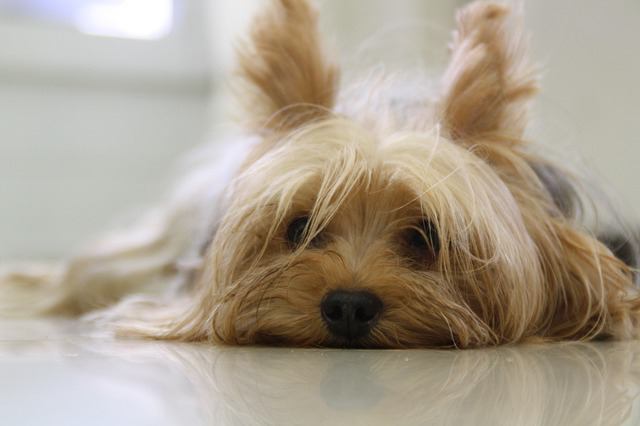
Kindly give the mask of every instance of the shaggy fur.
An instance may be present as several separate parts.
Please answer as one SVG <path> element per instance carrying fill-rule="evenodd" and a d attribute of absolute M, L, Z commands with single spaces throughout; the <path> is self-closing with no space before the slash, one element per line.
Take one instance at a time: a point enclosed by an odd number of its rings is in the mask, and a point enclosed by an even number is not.
<path fill-rule="evenodd" d="M 537 78 L 527 59 L 521 17 L 504 5 L 475 1 L 458 13 L 449 66 L 442 77 L 439 95 L 407 110 L 392 97 L 370 105 L 338 100 L 338 70 L 323 54 L 316 31 L 316 12 L 305 0 L 271 0 L 268 9 L 256 19 L 249 41 L 240 52 L 239 70 L 251 137 L 227 143 L 228 151 L 209 156 L 177 187 L 171 200 L 132 229 L 109 237 L 58 269 L 32 272 L 20 270 L 4 274 L 2 311 L 84 315 L 114 327 L 120 335 L 237 344 L 272 344 L 297 346 L 410 347 L 474 347 L 537 340 L 629 339 L 637 337 L 640 303 L 632 268 L 621 261 L 581 223 L 585 195 L 579 183 L 559 165 L 535 155 L 523 137 L 529 104 L 536 92 Z M 337 290 L 368 291 L 380 298 L 383 308 L 369 334 L 354 341 L 336 337 L 324 323 L 319 307 L 329 292 Z M 302 217 L 306 221 L 297 234 L 294 224 Z M 635 259 L 634 242 L 625 242 Z"/>

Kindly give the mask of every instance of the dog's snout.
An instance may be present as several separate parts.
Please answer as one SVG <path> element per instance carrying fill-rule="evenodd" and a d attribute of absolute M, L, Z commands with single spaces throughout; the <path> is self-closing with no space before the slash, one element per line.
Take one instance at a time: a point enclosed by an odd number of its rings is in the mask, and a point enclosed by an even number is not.
<path fill-rule="evenodd" d="M 337 337 L 344 338 L 350 340 L 362 338 L 368 334 L 377 320 L 382 310 L 383 305 L 380 299 L 375 295 L 369 292 L 363 291 L 353 291 L 337 290 L 328 293 L 321 303 L 321 311 L 322 317 L 327 325 L 330 332 Z"/>

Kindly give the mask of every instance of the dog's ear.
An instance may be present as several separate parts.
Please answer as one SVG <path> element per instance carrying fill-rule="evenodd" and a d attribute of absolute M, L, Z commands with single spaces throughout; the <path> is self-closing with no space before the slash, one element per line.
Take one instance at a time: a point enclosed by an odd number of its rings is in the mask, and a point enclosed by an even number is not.
<path fill-rule="evenodd" d="M 538 242 L 545 252 L 543 256 L 547 275 L 547 292 L 549 312 L 545 316 L 550 319 L 548 335 L 555 339 L 615 338 L 620 339 L 628 339 L 637 337 L 637 328 L 640 321 L 640 294 L 633 284 L 633 271 L 594 237 L 561 221 L 555 223 L 555 236 L 551 239 L 547 234 L 545 243 Z"/>
<path fill-rule="evenodd" d="M 454 140 L 489 137 L 496 134 L 508 138 L 521 138 L 525 126 L 528 103 L 537 90 L 536 76 L 527 60 L 527 49 L 520 16 L 514 12 L 506 5 L 477 1 L 460 10 L 457 15 L 457 26 L 451 46 L 451 58 L 443 78 L 443 91 L 440 99 L 439 114 L 444 127 Z"/>
<path fill-rule="evenodd" d="M 338 79 L 338 68 L 324 57 L 318 32 L 316 10 L 305 0 L 269 0 L 269 6 L 253 22 L 249 41 L 238 51 L 239 73 L 245 83 L 239 97 L 255 129 L 283 130 L 292 129 L 328 114 L 333 106 L 337 91 Z"/>

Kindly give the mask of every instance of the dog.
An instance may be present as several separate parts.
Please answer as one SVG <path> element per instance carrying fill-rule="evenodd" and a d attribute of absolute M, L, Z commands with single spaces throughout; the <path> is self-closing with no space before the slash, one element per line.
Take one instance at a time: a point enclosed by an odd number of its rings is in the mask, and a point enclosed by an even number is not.
<path fill-rule="evenodd" d="M 583 183 L 559 163 L 535 153 L 524 135 L 528 109 L 538 89 L 537 72 L 527 58 L 527 41 L 520 13 L 503 4 L 477 1 L 459 10 L 448 63 L 435 93 L 405 102 L 373 85 L 360 96 L 340 96 L 338 69 L 322 47 L 317 29 L 317 11 L 307 0 L 272 0 L 252 24 L 250 36 L 238 53 L 239 99 L 245 110 L 247 136 L 199 152 L 198 160 L 165 203 L 128 229 L 110 234 L 61 266 L 36 269 L 16 269 L 4 273 L 0 290 L 3 314 L 80 315 L 122 336 L 242 345 L 328 346 L 354 348 L 471 348 L 521 342 L 637 338 L 639 325 L 640 299 L 634 276 L 638 254 L 635 239 L 621 228 L 600 238 L 584 222 L 588 196 Z"/>

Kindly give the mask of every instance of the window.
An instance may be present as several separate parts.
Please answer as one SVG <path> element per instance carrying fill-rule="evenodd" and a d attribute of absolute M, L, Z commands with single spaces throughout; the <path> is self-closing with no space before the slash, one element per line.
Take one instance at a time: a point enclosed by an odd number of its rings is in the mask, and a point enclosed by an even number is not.
<path fill-rule="evenodd" d="M 36 79 L 48 84 L 71 82 L 75 85 L 135 86 L 166 90 L 188 86 L 195 90 L 206 90 L 211 73 L 207 25 L 209 17 L 208 0 L 0 0 L 0 77 L 30 84 Z"/>
<path fill-rule="evenodd" d="M 171 31 L 173 25 L 174 9 L 173 0 L 72 0 L 60 1 L 40 0 L 0 0 L 0 6 L 4 12 L 17 16 L 71 26 L 81 32 L 94 35 L 145 40 L 155 40 L 167 36 Z"/>

